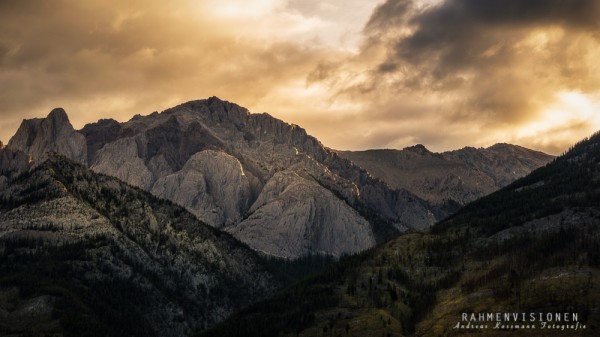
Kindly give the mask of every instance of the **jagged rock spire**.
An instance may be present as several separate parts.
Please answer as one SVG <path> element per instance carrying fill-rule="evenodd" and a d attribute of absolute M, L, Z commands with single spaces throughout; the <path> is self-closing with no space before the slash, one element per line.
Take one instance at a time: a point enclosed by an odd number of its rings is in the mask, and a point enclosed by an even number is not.
<path fill-rule="evenodd" d="M 24 120 L 16 133 L 10 140 L 7 147 L 13 150 L 20 150 L 31 156 L 35 163 L 40 163 L 47 159 L 48 153 L 53 152 L 57 152 L 71 159 L 85 164 L 87 157 L 87 153 L 85 137 L 81 134 L 74 130 L 64 109 L 60 108 L 55 108 L 50 112 L 46 118 L 39 118 Z"/>

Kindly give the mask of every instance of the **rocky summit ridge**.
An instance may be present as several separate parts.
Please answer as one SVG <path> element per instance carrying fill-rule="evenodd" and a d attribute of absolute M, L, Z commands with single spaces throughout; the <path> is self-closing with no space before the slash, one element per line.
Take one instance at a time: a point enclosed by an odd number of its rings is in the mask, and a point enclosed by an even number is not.
<path fill-rule="evenodd" d="M 462 149 L 437 153 L 431 151 L 421 144 L 398 150 L 389 149 L 358 151 L 338 151 L 339 155 L 368 170 L 370 174 L 388 183 L 392 188 L 405 189 L 439 207 L 452 211 L 493 192 L 526 175 L 553 160 L 554 156 L 515 145 L 500 143 L 486 148 L 463 147 Z"/>

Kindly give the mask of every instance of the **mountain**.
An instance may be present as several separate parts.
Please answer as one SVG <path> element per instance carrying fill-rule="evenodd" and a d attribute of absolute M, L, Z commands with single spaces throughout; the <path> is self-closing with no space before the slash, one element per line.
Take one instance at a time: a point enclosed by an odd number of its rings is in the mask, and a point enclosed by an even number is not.
<path fill-rule="evenodd" d="M 81 130 L 74 131 L 63 109 L 54 109 L 46 119 L 25 120 L 7 146 L 10 150 L 23 152 L 31 157 L 34 164 L 43 162 L 49 152 L 57 152 L 75 161 L 84 163 L 95 172 L 109 175 L 181 205 L 211 226 L 228 231 L 253 248 L 278 257 L 295 258 L 311 254 L 325 254 L 337 256 L 364 250 L 405 230 L 427 228 L 446 213 L 403 189 L 394 190 L 371 176 L 363 169 L 340 157 L 296 125 L 290 125 L 265 114 L 251 114 L 240 106 L 213 97 L 206 100 L 192 101 L 162 112 L 133 118 L 122 124 L 110 119 L 87 125 Z"/>
<path fill-rule="evenodd" d="M 54 153 L 32 170 L 6 180 L 0 190 L 0 335 L 71 336 L 186 336 L 212 326 L 232 313 L 281 287 L 282 279 L 266 260 L 231 236 L 201 222 L 183 208 L 111 177 L 94 173 L 83 166 Z"/>
<path fill-rule="evenodd" d="M 495 262 L 517 258 L 509 254 L 546 252 L 559 236 L 571 241 L 579 253 L 577 263 L 588 268 L 596 258 L 594 210 L 579 201 L 597 197 L 588 178 L 597 168 L 586 157 L 570 160 L 586 167 L 558 172 L 548 182 L 521 180 L 435 226 L 430 233 L 405 235 L 385 244 L 404 230 L 423 229 L 451 213 L 446 204 L 441 206 L 425 200 L 402 188 L 394 188 L 323 145 L 296 125 L 289 125 L 266 114 L 253 114 L 234 104 L 213 98 L 183 104 L 163 112 L 135 117 L 123 124 L 107 118 L 75 131 L 63 109 L 55 109 L 44 119 L 25 120 L 7 146 L 0 145 L 0 335 L 113 336 L 184 336 L 213 327 L 237 311 L 237 323 L 217 326 L 218 335 L 237 330 L 244 335 L 266 335 L 282 331 L 303 332 L 308 335 L 332 333 L 344 322 L 346 331 L 371 333 L 383 329 L 403 333 L 420 330 L 437 299 L 434 294 L 450 286 L 477 292 L 484 283 L 477 277 L 487 272 L 496 277 Z M 364 254 L 343 259 L 324 273 L 282 291 L 272 300 L 253 305 L 324 262 L 321 255 L 337 257 L 367 250 Z M 566 214 L 554 215 L 562 201 L 555 191 L 569 191 L 576 201 Z M 583 222 L 588 241 L 579 232 L 570 236 L 556 228 Z M 518 270 L 507 262 L 513 282 L 530 277 L 547 277 Z M 587 297 L 580 307 L 593 313 L 595 296 Z M 514 184 L 525 199 L 502 194 Z M 551 205 L 537 213 L 532 201 L 545 201 Z M 556 237 L 540 242 L 533 236 L 548 232 Z M 560 255 L 554 264 L 572 261 Z M 412 150 L 426 154 L 426 148 L 417 146 Z M 532 262 L 518 260 L 520 269 Z M 494 159 L 479 165 L 494 167 Z M 463 281 L 461 271 L 473 273 Z M 510 221 L 523 217 L 524 225 Z"/>
<path fill-rule="evenodd" d="M 600 328 L 600 169 L 600 132 L 572 147 L 567 153 L 498 191 L 471 203 L 449 218 L 436 224 L 429 232 L 404 235 L 359 255 L 343 259 L 320 274 L 306 279 L 267 300 L 246 308 L 203 336 L 490 336 L 597 336 Z"/>
<path fill-rule="evenodd" d="M 0 141 L 0 188 L 7 182 L 7 180 L 15 176 L 28 170 L 31 166 L 30 157 L 21 151 L 16 151 L 6 148 Z"/>
<path fill-rule="evenodd" d="M 406 165 L 422 168 L 429 165 L 438 165 L 436 173 L 419 177 L 419 170 L 386 170 L 410 181 L 402 186 L 385 183 L 360 166 L 328 149 L 298 126 L 288 124 L 266 114 L 252 114 L 246 109 L 235 104 L 213 97 L 208 99 L 188 102 L 162 112 L 143 116 L 138 115 L 123 124 L 107 118 L 87 125 L 80 130 L 74 130 L 64 110 L 55 108 L 45 119 L 25 120 L 6 148 L 26 154 L 33 165 L 42 164 L 49 153 L 56 152 L 85 165 L 94 171 L 112 176 L 184 207 L 205 223 L 228 232 L 254 249 L 276 257 L 292 259 L 313 254 L 325 254 L 337 257 L 362 251 L 407 231 L 425 229 L 456 210 L 457 205 L 505 184 L 508 180 L 498 172 L 517 170 L 509 179 L 548 159 L 540 154 L 540 161 L 531 160 L 532 152 L 514 147 L 507 151 L 467 154 L 466 149 L 451 158 L 452 154 L 443 154 L 451 159 L 440 159 L 439 165 L 416 153 L 407 157 Z M 471 174 L 480 175 L 485 187 L 462 187 L 460 179 L 468 180 Z M 449 193 L 437 193 L 438 186 L 451 189 Z M 476 157 L 478 167 L 474 168 L 467 162 Z M 448 174 L 444 173 L 449 166 L 460 167 Z M 489 170 L 494 171 L 494 183 L 490 177 Z M 442 199 L 433 198 L 442 194 Z"/>
<path fill-rule="evenodd" d="M 339 155 L 366 169 L 371 175 L 384 181 L 396 189 L 405 189 L 421 198 L 441 207 L 453 209 L 467 204 L 472 201 L 489 194 L 524 176 L 551 161 L 554 157 L 540 152 L 509 144 L 497 144 L 487 148 L 466 147 L 462 149 L 440 153 L 433 153 L 420 144 L 400 150 L 336 151 Z"/>

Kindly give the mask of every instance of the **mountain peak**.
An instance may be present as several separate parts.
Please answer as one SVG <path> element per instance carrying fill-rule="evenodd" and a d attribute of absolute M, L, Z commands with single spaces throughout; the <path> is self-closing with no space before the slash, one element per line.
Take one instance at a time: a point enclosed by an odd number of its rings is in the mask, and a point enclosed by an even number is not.
<path fill-rule="evenodd" d="M 221 103 L 230 103 L 227 101 L 223 100 L 216 96 L 212 96 L 208 98 L 207 97 L 206 101 L 208 104 Z"/>
<path fill-rule="evenodd" d="M 165 110 L 165 112 L 170 113 L 179 111 L 183 109 L 193 113 L 200 114 L 215 122 L 219 123 L 228 121 L 236 123 L 239 123 L 247 119 L 247 118 L 250 113 L 247 109 L 236 104 L 219 98 L 214 96 L 204 99 L 194 100 L 183 103 L 171 109 Z"/>
<path fill-rule="evenodd" d="M 487 149 L 490 150 L 503 150 L 510 149 L 523 148 L 521 146 L 505 143 L 497 143 L 493 145 L 488 147 Z"/>
<path fill-rule="evenodd" d="M 180 106 L 184 106 L 195 110 L 201 107 L 214 107 L 231 106 L 235 106 L 240 107 L 236 104 L 222 99 L 216 96 L 212 96 L 207 98 L 188 101 L 179 105 Z M 168 109 L 171 110 L 173 109 Z"/>
<path fill-rule="evenodd" d="M 69 122 L 69 119 L 67 114 L 65 110 L 64 109 L 59 107 L 60 108 L 55 108 L 48 114 L 47 119 L 52 121 L 64 123 L 65 122 Z"/>
<path fill-rule="evenodd" d="M 13 150 L 19 150 L 31 156 L 38 163 L 43 162 L 47 157 L 47 152 L 58 152 L 78 162 L 85 162 L 87 155 L 86 145 L 84 136 L 74 130 L 64 109 L 60 108 L 55 108 L 50 112 L 46 118 L 37 118 L 24 120 L 14 136 L 10 140 L 7 147 Z"/>
<path fill-rule="evenodd" d="M 549 155 L 537 150 L 529 149 L 518 145 L 503 143 L 497 143 L 485 149 L 485 150 L 494 152 L 499 153 L 504 153 L 508 155 L 517 156 L 521 156 L 527 153 L 535 156 L 539 158 L 553 158 L 556 156 Z"/>
<path fill-rule="evenodd" d="M 428 154 L 432 154 L 432 152 L 427 149 L 423 144 L 416 144 L 416 145 L 405 147 L 404 150 L 410 151 L 415 153 L 423 155 Z"/>

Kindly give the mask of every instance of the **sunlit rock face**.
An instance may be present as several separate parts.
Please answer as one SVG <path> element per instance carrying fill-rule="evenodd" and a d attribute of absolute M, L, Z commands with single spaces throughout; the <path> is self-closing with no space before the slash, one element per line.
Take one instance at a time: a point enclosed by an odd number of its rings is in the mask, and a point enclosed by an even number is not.
<path fill-rule="evenodd" d="M 193 155 L 186 163 L 181 170 L 171 174 L 165 175 L 156 181 L 151 190 L 154 195 L 171 200 L 185 207 L 196 215 L 200 219 L 217 227 L 238 224 L 248 208 L 251 193 L 249 180 L 243 170 L 241 163 L 234 157 L 220 151 L 204 150 Z"/>
<path fill-rule="evenodd" d="M 231 228 L 230 232 L 256 250 L 268 252 L 273 255 L 288 258 L 304 255 L 307 251 L 338 256 L 347 253 L 367 249 L 373 246 L 376 242 L 369 223 L 354 210 L 330 191 L 322 187 L 314 180 L 305 178 L 290 170 L 286 170 L 277 173 L 268 181 L 258 198 L 250 210 L 250 215 L 238 225 Z"/>
<path fill-rule="evenodd" d="M 91 166 L 91 169 L 97 172 L 111 175 L 129 183 L 130 184 L 143 189 L 149 189 L 152 185 L 152 174 L 144 161 L 139 155 L 143 155 L 139 150 L 138 142 L 143 142 L 145 137 L 142 135 L 138 137 L 130 137 L 122 138 L 107 144 L 98 151 L 95 161 Z"/>

